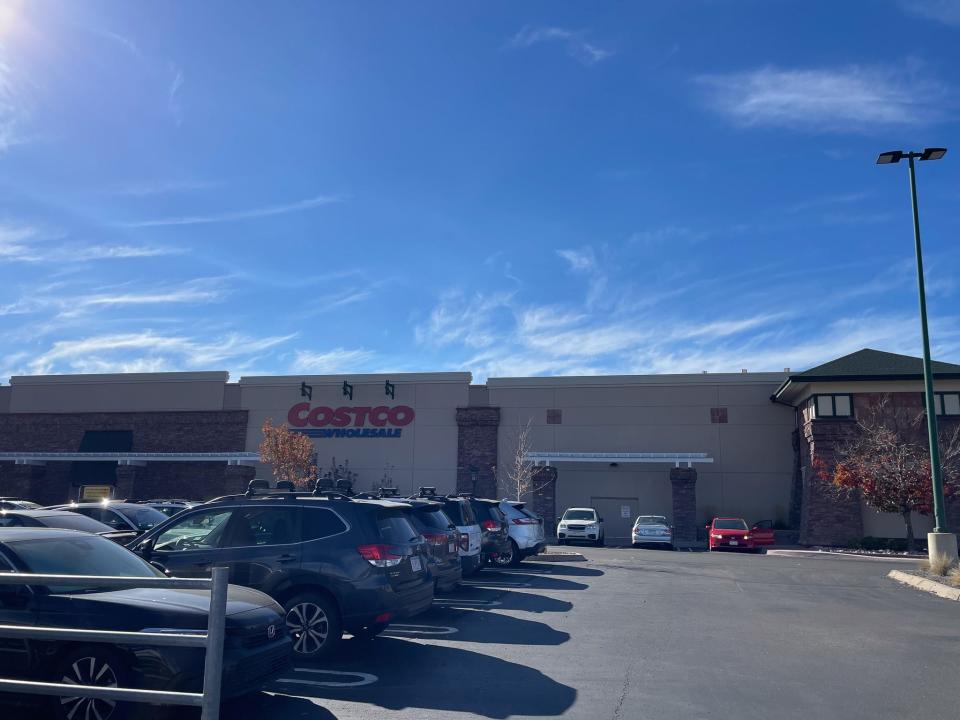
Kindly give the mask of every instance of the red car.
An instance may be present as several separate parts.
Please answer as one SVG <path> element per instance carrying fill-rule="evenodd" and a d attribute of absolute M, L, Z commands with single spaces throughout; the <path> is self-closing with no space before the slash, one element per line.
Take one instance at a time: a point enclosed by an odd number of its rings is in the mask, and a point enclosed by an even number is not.
<path fill-rule="evenodd" d="M 743 518 L 718 518 L 713 519 L 711 524 L 707 526 L 708 534 L 708 550 L 728 549 L 743 550 L 758 552 L 765 546 L 774 544 L 774 534 L 771 521 L 761 521 L 750 528 Z"/>

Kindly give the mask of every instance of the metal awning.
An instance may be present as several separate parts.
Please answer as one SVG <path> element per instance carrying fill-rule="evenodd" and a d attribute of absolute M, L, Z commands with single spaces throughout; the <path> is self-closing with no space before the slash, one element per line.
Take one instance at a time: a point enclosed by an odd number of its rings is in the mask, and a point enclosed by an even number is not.
<path fill-rule="evenodd" d="M 224 462 L 228 465 L 253 465 L 259 461 L 259 454 L 254 452 L 169 453 L 159 452 L 0 452 L 0 462 L 12 462 L 18 465 L 42 465 L 48 462 L 115 462 L 119 465 L 144 465 L 148 462 Z"/>
<path fill-rule="evenodd" d="M 559 462 L 629 463 L 670 463 L 678 467 L 684 462 L 689 468 L 695 463 L 713 463 L 713 458 L 706 453 L 694 452 L 642 452 L 638 453 L 616 452 L 529 452 L 524 455 L 524 459 L 531 462 L 548 465 Z"/>

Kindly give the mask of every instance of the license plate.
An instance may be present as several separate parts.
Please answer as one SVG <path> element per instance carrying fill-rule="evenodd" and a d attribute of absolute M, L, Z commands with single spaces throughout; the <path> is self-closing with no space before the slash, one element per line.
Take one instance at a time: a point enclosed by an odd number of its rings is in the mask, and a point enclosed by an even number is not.
<path fill-rule="evenodd" d="M 411 567 L 414 572 L 419 572 L 422 568 L 421 560 L 419 556 L 411 556 L 410 563 L 411 561 Z"/>
<path fill-rule="evenodd" d="M 448 553 L 452 553 L 456 551 L 456 545 L 452 542 L 448 544 Z"/>
<path fill-rule="evenodd" d="M 729 543 L 729 545 L 733 546 L 737 546 L 738 545 L 738 541 L 736 540 L 730 540 Z"/>

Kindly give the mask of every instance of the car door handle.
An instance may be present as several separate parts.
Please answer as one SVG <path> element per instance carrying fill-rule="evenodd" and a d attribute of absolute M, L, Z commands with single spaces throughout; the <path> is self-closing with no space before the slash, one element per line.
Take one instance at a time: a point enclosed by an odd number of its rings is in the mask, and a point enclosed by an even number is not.
<path fill-rule="evenodd" d="M 278 557 L 278 561 L 282 563 L 288 563 L 296 561 L 296 556 L 293 554 L 285 554 Z"/>

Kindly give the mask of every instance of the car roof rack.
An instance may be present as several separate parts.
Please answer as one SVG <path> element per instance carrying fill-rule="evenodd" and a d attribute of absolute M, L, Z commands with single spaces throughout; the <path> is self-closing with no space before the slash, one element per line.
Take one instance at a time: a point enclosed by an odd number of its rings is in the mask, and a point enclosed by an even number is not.
<path fill-rule="evenodd" d="M 437 497 L 437 488 L 434 486 L 420 486 L 418 489 L 418 497 Z"/>

